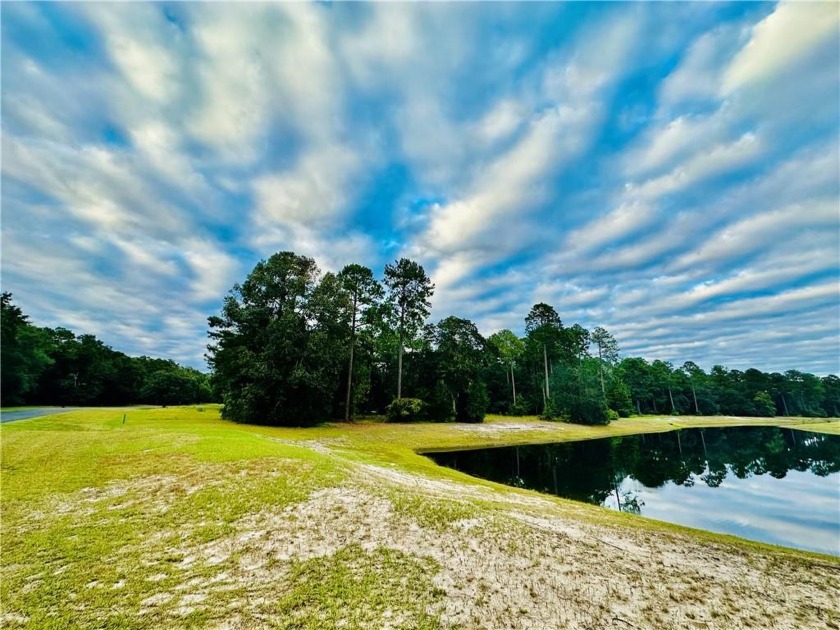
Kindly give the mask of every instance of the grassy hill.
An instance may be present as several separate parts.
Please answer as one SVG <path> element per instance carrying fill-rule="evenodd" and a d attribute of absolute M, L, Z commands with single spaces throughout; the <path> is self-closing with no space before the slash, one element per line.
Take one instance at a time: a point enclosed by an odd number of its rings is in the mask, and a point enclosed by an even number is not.
<path fill-rule="evenodd" d="M 840 423 L 799 419 L 687 418 L 643 418 L 622 420 L 607 427 L 584 427 L 526 419 L 494 418 L 482 425 L 390 425 L 371 423 L 287 429 L 232 424 L 219 419 L 217 407 L 144 409 L 114 410 L 87 410 L 2 425 L 2 626 L 40 628 L 98 627 L 117 628 L 201 627 L 224 628 L 547 628 L 840 627 L 840 618 L 832 602 L 840 577 L 840 562 L 835 558 L 768 546 L 658 522 L 478 480 L 433 464 L 416 450 L 571 440 L 697 426 L 772 423 L 840 434 Z"/>

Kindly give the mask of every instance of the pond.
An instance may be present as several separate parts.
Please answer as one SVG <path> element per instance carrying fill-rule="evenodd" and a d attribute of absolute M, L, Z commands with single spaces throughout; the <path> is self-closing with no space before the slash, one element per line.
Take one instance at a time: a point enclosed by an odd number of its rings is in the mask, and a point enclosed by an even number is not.
<path fill-rule="evenodd" d="M 669 522 L 760 541 L 840 556 L 840 437 L 772 427 L 738 427 L 721 429 L 694 429 L 565 443 L 425 454 L 440 464 L 485 479 L 540 491 Z"/>

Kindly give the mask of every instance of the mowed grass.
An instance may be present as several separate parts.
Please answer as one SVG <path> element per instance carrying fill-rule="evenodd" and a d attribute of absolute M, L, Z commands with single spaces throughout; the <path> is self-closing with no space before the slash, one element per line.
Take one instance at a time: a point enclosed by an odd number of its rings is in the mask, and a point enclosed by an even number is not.
<path fill-rule="evenodd" d="M 752 420 L 725 418 L 637 418 L 618 421 L 607 427 L 588 427 L 491 416 L 484 425 L 427 424 L 393 425 L 372 422 L 293 429 L 238 425 L 221 420 L 216 406 L 140 410 L 85 410 L 2 425 L 0 492 L 2 499 L 2 570 L 0 584 L 3 626 L 41 628 L 99 627 L 118 628 L 199 627 L 239 618 L 244 607 L 250 611 L 244 625 L 302 628 L 332 627 L 342 618 L 348 628 L 391 627 L 439 627 L 432 610 L 440 595 L 431 582 L 436 566 L 430 558 L 385 548 L 363 548 L 353 542 L 327 555 L 312 554 L 271 561 L 278 566 L 251 568 L 251 560 L 234 544 L 214 557 L 214 546 L 237 537 L 242 519 L 284 513 L 321 491 L 352 482 L 367 465 L 487 488 L 496 486 L 435 465 L 416 451 L 585 439 L 694 426 L 729 426 L 737 424 L 772 424 L 836 433 L 840 423 L 797 419 Z M 463 502 L 394 489 L 383 491 L 396 513 L 409 515 L 423 528 L 444 528 L 487 507 L 479 501 Z M 653 529 L 661 526 L 637 518 L 633 526 Z M 248 584 L 271 575 L 268 585 L 252 589 Z M 211 558 L 211 562 L 196 562 L 197 549 Z M 626 515 L 603 516 L 627 523 Z"/>

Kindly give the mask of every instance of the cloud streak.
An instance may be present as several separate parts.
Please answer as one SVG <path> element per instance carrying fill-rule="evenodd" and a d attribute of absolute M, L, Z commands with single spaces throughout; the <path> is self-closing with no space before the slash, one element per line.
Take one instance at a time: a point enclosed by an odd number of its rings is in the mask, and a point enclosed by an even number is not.
<path fill-rule="evenodd" d="M 474 319 L 485 334 L 506 326 L 522 333 L 524 316 L 537 300 L 553 303 L 565 322 L 610 328 L 627 353 L 676 362 L 840 372 L 840 207 L 840 40 L 840 9 L 829 3 L 782 3 L 774 5 L 542 5 L 464 4 L 87 5 L 19 4 L 4 6 L 2 51 L 2 282 L 36 322 L 94 333 L 122 351 L 169 356 L 202 367 L 206 316 L 217 310 L 225 291 L 259 260 L 282 248 L 313 256 L 325 270 L 360 261 L 377 271 L 400 254 L 419 259 L 437 284 L 432 318 L 453 314 Z"/>

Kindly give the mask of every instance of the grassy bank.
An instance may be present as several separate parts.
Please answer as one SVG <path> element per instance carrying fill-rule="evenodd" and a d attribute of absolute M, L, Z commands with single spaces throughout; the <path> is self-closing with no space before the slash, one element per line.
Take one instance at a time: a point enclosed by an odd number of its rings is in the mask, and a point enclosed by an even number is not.
<path fill-rule="evenodd" d="M 128 410 L 103 410 L 65 413 L 2 426 L 2 625 L 38 628 L 119 627 L 330 628 L 343 620 L 348 628 L 522 627 L 840 627 L 829 599 L 837 587 L 840 565 L 836 559 L 699 532 L 477 480 L 437 466 L 416 451 L 586 439 L 687 427 L 771 424 L 837 434 L 840 423 L 799 419 L 687 418 L 633 418 L 596 428 L 496 417 L 481 425 L 391 425 L 372 423 L 288 429 L 235 425 L 219 420 L 216 407 Z"/>

